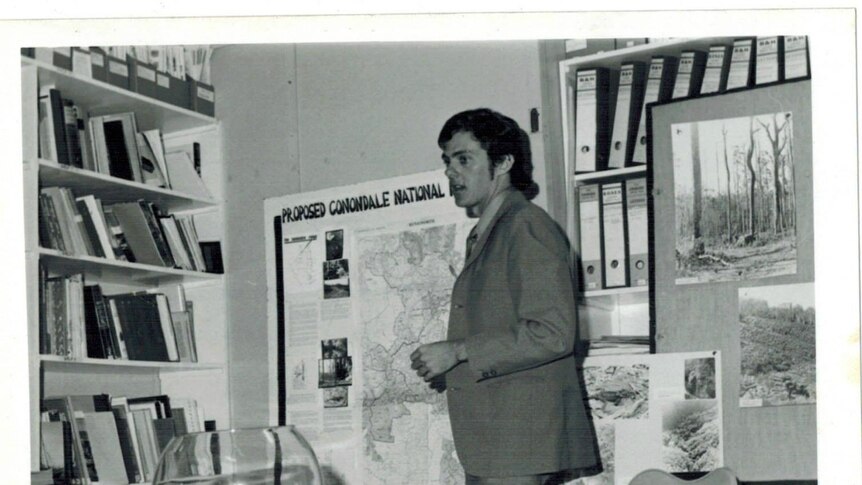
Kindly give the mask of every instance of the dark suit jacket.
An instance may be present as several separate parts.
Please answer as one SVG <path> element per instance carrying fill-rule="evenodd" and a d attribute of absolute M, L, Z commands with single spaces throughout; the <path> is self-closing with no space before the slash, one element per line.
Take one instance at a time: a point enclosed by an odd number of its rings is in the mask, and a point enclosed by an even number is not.
<path fill-rule="evenodd" d="M 569 246 L 565 234 L 543 210 L 526 200 L 518 190 L 511 190 L 488 228 L 479 238 L 454 286 L 448 333 L 448 339 L 465 339 L 469 361 L 457 366 L 446 375 L 449 412 L 457 453 L 466 473 L 479 476 L 505 476 L 537 474 L 595 466 L 598 462 L 593 431 L 586 411 L 573 353 L 576 337 L 576 319 Z"/>

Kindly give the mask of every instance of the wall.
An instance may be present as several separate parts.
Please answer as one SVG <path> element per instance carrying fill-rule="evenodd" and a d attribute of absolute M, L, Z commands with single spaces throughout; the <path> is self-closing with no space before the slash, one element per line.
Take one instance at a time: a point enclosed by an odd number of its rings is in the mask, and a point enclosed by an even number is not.
<path fill-rule="evenodd" d="M 225 173 L 227 308 L 229 321 L 231 410 L 233 426 L 255 426 L 268 422 L 269 369 L 267 362 L 267 315 L 263 204 L 265 198 L 442 168 L 436 137 L 445 120 L 459 110 L 485 106 L 507 113 L 529 131 L 529 109 L 541 106 L 538 42 L 475 43 L 253 45 L 220 47 L 213 56 L 213 82 L 217 90 L 217 116 L 221 121 Z M 531 134 L 536 180 L 546 185 L 542 133 Z M 546 207 L 546 196 L 542 192 L 536 202 Z"/>

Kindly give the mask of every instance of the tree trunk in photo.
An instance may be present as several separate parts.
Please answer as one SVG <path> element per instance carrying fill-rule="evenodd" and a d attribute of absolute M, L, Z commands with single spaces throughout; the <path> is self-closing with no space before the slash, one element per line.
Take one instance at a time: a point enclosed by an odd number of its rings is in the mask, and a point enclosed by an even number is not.
<path fill-rule="evenodd" d="M 755 206 L 756 208 L 756 185 L 757 181 L 756 177 L 757 173 L 754 164 L 755 144 L 754 135 L 755 131 L 752 118 L 750 118 L 749 139 L 749 145 L 746 154 L 746 165 L 748 169 L 748 174 L 750 178 L 748 190 L 748 198 L 749 202 L 748 213 L 750 224 L 748 237 L 753 240 L 757 232 L 756 215 Z"/>
<path fill-rule="evenodd" d="M 781 170 L 781 155 L 787 142 L 787 136 L 785 135 L 782 142 L 782 132 L 787 128 L 789 121 L 789 115 L 788 113 L 779 127 L 778 113 L 772 115 L 773 132 L 770 132 L 768 125 L 762 122 L 759 122 L 764 129 L 771 145 L 773 174 L 773 188 L 774 192 L 773 201 L 775 213 L 775 217 L 773 225 L 773 231 L 777 234 L 784 232 L 783 209 L 783 192 Z"/>
<path fill-rule="evenodd" d="M 730 170 L 727 152 L 727 131 L 725 126 L 722 126 L 723 144 L 724 165 L 726 174 L 727 185 L 726 202 L 725 212 L 727 221 L 726 228 L 727 233 L 726 235 L 728 243 L 733 241 L 733 234 L 731 220 L 732 209 L 731 204 L 732 199 L 731 194 L 731 185 Z"/>
<path fill-rule="evenodd" d="M 692 162 L 693 170 L 693 212 L 692 217 L 693 231 L 693 235 L 696 245 L 701 236 L 701 213 L 702 195 L 701 168 L 699 138 L 699 128 L 697 123 L 693 123 L 691 131 Z"/>

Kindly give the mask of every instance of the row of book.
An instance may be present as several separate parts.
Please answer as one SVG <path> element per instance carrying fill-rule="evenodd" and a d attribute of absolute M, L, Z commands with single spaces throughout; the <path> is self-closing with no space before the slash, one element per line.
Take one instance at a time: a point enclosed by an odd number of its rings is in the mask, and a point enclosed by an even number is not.
<path fill-rule="evenodd" d="M 103 204 L 101 200 L 93 195 L 75 196 L 72 190 L 66 187 L 45 187 L 39 191 L 39 240 L 42 247 L 57 250 L 69 255 L 90 256 L 193 271 L 220 271 L 219 264 L 214 262 L 214 251 L 211 244 L 200 244 L 193 216 L 165 214 L 153 203 L 142 200 L 110 204 Z"/>
<path fill-rule="evenodd" d="M 74 47 L 22 48 L 22 55 L 73 73 L 82 77 L 104 82 L 149 97 L 210 116 L 214 116 L 215 92 L 210 80 L 210 61 L 213 50 L 208 46 L 144 46 Z"/>
<path fill-rule="evenodd" d="M 734 41 L 732 46 L 723 44 L 710 46 L 709 51 L 689 50 L 681 52 L 680 56 L 653 56 L 649 64 L 636 61 L 622 63 L 618 71 L 600 67 L 577 69 L 576 76 L 574 160 L 576 172 L 591 172 L 647 163 L 647 140 L 646 109 L 649 104 L 727 91 L 810 76 L 807 36 L 744 37 Z"/>
<path fill-rule="evenodd" d="M 152 291 L 105 295 L 100 284 L 86 284 L 83 274 L 77 274 L 49 277 L 44 270 L 40 273 L 40 353 L 44 355 L 56 355 L 68 360 L 105 359 L 157 362 L 197 362 L 198 358 L 195 334 L 193 302 L 185 300 L 182 285 L 175 285 L 165 292 Z"/>
<path fill-rule="evenodd" d="M 139 132 L 135 114 L 128 112 L 96 116 L 89 116 L 85 109 L 63 95 L 53 84 L 40 87 L 39 104 L 39 157 L 66 166 L 84 169 L 151 186 L 176 190 L 194 196 L 210 198 L 210 194 L 200 178 L 200 149 L 192 150 L 194 161 L 186 150 L 166 151 L 160 130 L 154 129 Z"/>
<path fill-rule="evenodd" d="M 152 480 L 161 453 L 174 436 L 215 429 L 215 422 L 204 420 L 204 412 L 193 399 L 172 399 L 165 395 L 131 397 L 99 395 L 72 395 L 52 397 L 41 400 L 41 466 L 52 471 L 54 483 L 85 485 L 100 483 L 111 484 L 142 483 Z M 205 450 L 200 450 L 200 458 L 207 457 Z M 202 459 L 198 463 L 207 463 Z"/>
<path fill-rule="evenodd" d="M 649 353 L 650 349 L 650 339 L 648 335 L 605 335 L 598 338 L 588 340 L 586 352 L 590 356 L 608 355 L 629 354 L 638 354 Z"/>
<path fill-rule="evenodd" d="M 647 286 L 649 282 L 649 263 L 647 189 L 646 177 L 634 177 L 620 181 L 586 184 L 578 186 L 579 215 L 580 261 L 579 276 L 582 291 L 587 291 L 613 288 Z"/>

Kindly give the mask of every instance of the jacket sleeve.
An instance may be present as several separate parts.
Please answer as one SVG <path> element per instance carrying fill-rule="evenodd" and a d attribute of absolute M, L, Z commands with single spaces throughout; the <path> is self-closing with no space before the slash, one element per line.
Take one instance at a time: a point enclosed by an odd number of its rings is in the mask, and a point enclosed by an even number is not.
<path fill-rule="evenodd" d="M 476 380 L 503 375 L 538 366 L 571 354 L 574 348 L 576 335 L 576 320 L 574 291 L 569 261 L 569 249 L 564 235 L 549 217 L 531 218 L 519 214 L 512 225 L 511 243 L 508 250 L 508 263 L 507 283 L 517 314 L 517 324 L 473 335 L 465 340 L 470 368 Z"/>

